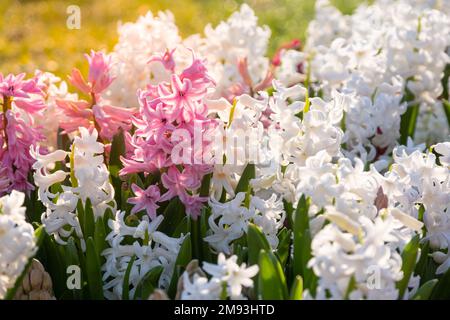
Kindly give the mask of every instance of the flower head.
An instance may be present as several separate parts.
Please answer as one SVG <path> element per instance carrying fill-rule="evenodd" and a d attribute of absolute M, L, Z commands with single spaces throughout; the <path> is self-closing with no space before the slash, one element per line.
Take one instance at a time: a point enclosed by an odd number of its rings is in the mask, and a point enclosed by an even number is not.
<path fill-rule="evenodd" d="M 158 187 L 154 185 L 150 185 L 145 191 L 135 184 L 134 183 L 131 187 L 136 197 L 130 198 L 128 199 L 128 203 L 135 204 L 131 212 L 133 214 L 134 214 L 142 210 L 145 210 L 148 216 L 152 219 L 156 218 L 156 209 L 160 207 L 156 204 L 160 199 L 160 191 Z"/>

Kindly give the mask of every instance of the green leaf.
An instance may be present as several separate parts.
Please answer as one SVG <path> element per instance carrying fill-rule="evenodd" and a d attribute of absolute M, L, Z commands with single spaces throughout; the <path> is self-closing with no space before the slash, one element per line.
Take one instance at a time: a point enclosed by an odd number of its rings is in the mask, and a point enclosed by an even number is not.
<path fill-rule="evenodd" d="M 420 276 L 422 281 L 422 279 L 425 273 L 427 265 L 427 261 L 429 258 L 428 254 L 430 249 L 429 246 L 429 241 L 426 241 L 423 245 L 420 252 L 420 257 L 415 267 L 415 274 Z M 423 284 L 423 282 L 420 283 Z"/>
<path fill-rule="evenodd" d="M 268 252 L 272 250 L 266 238 L 259 227 L 254 224 L 250 223 L 248 226 L 247 235 L 247 244 L 249 249 L 248 252 L 248 264 L 253 265 L 258 263 L 259 255 L 260 251 L 263 250 Z"/>
<path fill-rule="evenodd" d="M 136 300 L 138 299 L 147 300 L 151 293 L 157 288 L 159 279 L 164 269 L 162 266 L 157 266 L 146 273 L 146 274 L 137 285 L 133 299 Z"/>
<path fill-rule="evenodd" d="M 357 284 L 354 276 L 351 276 L 351 277 L 348 283 L 346 291 L 344 295 L 344 299 L 347 300 L 349 299 L 351 292 L 357 288 L 356 285 Z"/>
<path fill-rule="evenodd" d="M 70 237 L 67 242 L 68 243 L 64 246 L 65 250 L 65 253 L 64 257 L 66 261 L 66 265 L 79 265 L 80 263 L 78 256 L 78 251 L 76 247 L 75 242 L 73 237 Z"/>
<path fill-rule="evenodd" d="M 292 203 L 288 202 L 284 199 L 283 200 L 284 210 L 285 210 L 287 218 L 287 226 L 291 229 L 294 223 L 293 220 L 293 216 L 294 212 Z"/>
<path fill-rule="evenodd" d="M 290 299 L 293 300 L 302 300 L 303 298 L 303 280 L 301 276 L 297 275 L 294 280 L 293 286 L 292 286 L 290 295 Z"/>
<path fill-rule="evenodd" d="M 102 277 L 101 268 L 100 264 L 99 257 L 96 250 L 94 241 L 92 237 L 88 237 L 87 242 L 86 255 L 87 281 L 88 287 L 91 299 L 98 300 L 102 300 L 103 298 Z"/>
<path fill-rule="evenodd" d="M 71 140 L 67 134 L 64 134 L 61 132 L 65 131 L 61 128 L 58 128 L 57 139 L 57 144 L 58 150 L 70 151 L 71 141 Z"/>
<path fill-rule="evenodd" d="M 236 187 L 235 192 L 236 194 L 240 192 L 247 192 L 250 188 L 250 180 L 255 178 L 256 173 L 255 165 L 250 163 L 249 163 L 244 170 Z"/>
<path fill-rule="evenodd" d="M 203 241 L 202 249 L 202 253 L 203 261 L 209 262 L 213 263 L 212 262 L 216 260 L 213 257 L 209 244 L 205 241 L 203 240 L 207 235 L 209 228 L 208 220 L 211 214 L 211 209 L 208 207 L 204 207 L 200 220 L 201 220 L 200 224 L 202 243 Z"/>
<path fill-rule="evenodd" d="M 61 268 L 66 268 L 64 256 L 61 253 L 59 249 L 60 245 L 55 242 L 53 236 L 49 236 L 44 230 L 45 234 L 42 246 L 45 252 L 47 259 L 46 271 L 50 274 L 53 284 L 53 288 L 56 298 L 59 299 L 64 292 L 65 292 L 67 288 L 66 283 L 66 272 L 61 272 Z"/>
<path fill-rule="evenodd" d="M 444 275 L 439 279 L 439 281 L 435 286 L 434 290 L 432 291 L 431 298 L 433 300 L 450 300 L 450 269 L 448 269 Z"/>
<path fill-rule="evenodd" d="M 14 285 L 12 288 L 8 289 L 5 295 L 4 299 L 7 300 L 11 300 L 14 298 L 15 294 L 22 283 L 25 276 L 28 272 L 28 270 L 30 267 L 32 263 L 34 256 L 30 257 L 22 272 L 16 280 Z M 42 225 L 39 228 L 35 230 L 34 234 L 36 241 L 36 245 L 38 248 L 40 247 L 46 234 Z"/>
<path fill-rule="evenodd" d="M 428 300 L 435 286 L 438 282 L 438 279 L 433 279 L 423 284 L 417 291 L 412 298 L 412 300 Z"/>
<path fill-rule="evenodd" d="M 243 262 L 247 261 L 248 257 L 248 248 L 243 247 L 241 244 L 237 243 L 233 243 L 232 245 L 233 247 L 233 254 L 237 256 L 238 257 L 237 262 L 238 264 L 242 264 Z"/>
<path fill-rule="evenodd" d="M 233 99 L 232 107 L 231 108 L 227 127 L 229 128 L 231 126 L 234 116 L 235 109 L 237 104 L 237 100 L 235 99 Z"/>
<path fill-rule="evenodd" d="M 444 70 L 444 76 L 443 76 L 441 81 L 443 90 L 442 94 L 443 100 L 448 100 L 449 98 L 448 86 L 449 82 L 450 72 L 450 64 L 447 64 Z"/>
<path fill-rule="evenodd" d="M 186 215 L 185 214 L 185 208 L 177 196 L 170 201 L 163 214 L 164 215 L 164 219 L 159 227 L 159 231 L 160 231 L 170 236 L 173 234 Z"/>
<path fill-rule="evenodd" d="M 210 180 L 211 182 L 212 173 L 211 173 L 204 175 L 204 177 L 203 177 L 200 189 L 199 194 L 201 197 L 205 197 L 209 196 Z"/>
<path fill-rule="evenodd" d="M 258 290 L 258 298 L 265 300 L 283 300 L 288 298 L 288 292 L 285 278 L 284 273 L 278 260 L 273 253 L 262 250 L 259 255 L 259 259 Z"/>
<path fill-rule="evenodd" d="M 284 228 L 278 233 L 279 243 L 276 252 L 276 254 L 279 259 L 282 266 L 284 267 L 289 259 L 291 242 L 291 231 L 285 228 Z"/>
<path fill-rule="evenodd" d="M 73 237 L 70 237 L 68 240 L 66 245 L 60 247 L 65 249 L 64 257 L 66 262 L 66 266 L 69 266 L 74 265 L 79 266 L 81 265 L 77 248 Z M 71 290 L 67 290 L 70 291 L 66 293 L 67 297 L 67 299 L 82 299 L 82 290 L 73 289 Z M 81 276 L 83 276 L 83 273 L 81 273 Z M 83 283 L 82 279 L 80 283 Z"/>
<path fill-rule="evenodd" d="M 410 106 L 409 106 L 406 111 L 401 117 L 400 130 L 400 143 L 404 145 L 406 145 L 408 136 L 409 137 L 414 138 L 414 136 L 416 125 L 417 119 L 419 112 L 419 108 L 420 108 L 418 104 Z"/>
<path fill-rule="evenodd" d="M 442 100 L 443 104 L 444 111 L 447 119 L 448 125 L 450 128 L 450 105 L 449 101 L 445 100 Z"/>
<path fill-rule="evenodd" d="M 104 257 L 103 259 L 102 253 L 107 246 L 105 225 L 102 217 L 98 217 L 96 223 L 95 221 L 95 225 L 94 240 L 96 249 L 101 261 L 101 264 L 103 264 Z"/>
<path fill-rule="evenodd" d="M 402 264 L 403 278 L 397 282 L 397 287 L 399 291 L 399 297 L 402 298 L 407 288 L 409 281 L 414 269 L 416 264 L 419 245 L 419 237 L 417 234 L 405 247 L 402 253 Z"/>
<path fill-rule="evenodd" d="M 83 204 L 81 200 L 78 200 L 77 207 L 77 215 L 80 225 L 80 226 L 84 232 L 85 218 L 85 212 Z"/>
<path fill-rule="evenodd" d="M 126 271 L 124 275 L 122 291 L 122 300 L 129 300 L 129 290 L 130 292 L 129 283 L 129 279 L 132 268 L 133 265 L 136 259 L 136 257 L 137 256 L 133 255 L 128 263 Z"/>
<path fill-rule="evenodd" d="M 91 201 L 88 197 L 85 202 L 84 213 L 84 223 L 83 234 L 85 238 L 92 237 L 94 236 L 95 226 L 95 219 Z"/>
<path fill-rule="evenodd" d="M 299 275 L 303 276 L 305 288 L 309 288 L 312 293 L 316 292 L 314 286 L 316 278 L 311 269 L 306 266 L 311 257 L 311 237 L 309 223 L 309 217 L 308 213 L 309 209 L 309 202 L 303 194 L 298 203 L 295 214 L 294 225 L 294 243 L 293 266 L 293 276 Z"/>
<path fill-rule="evenodd" d="M 169 286 L 168 293 L 169 297 L 174 298 L 176 293 L 177 283 L 178 285 L 178 279 L 181 274 L 181 269 L 186 267 L 188 263 L 192 260 L 192 255 L 191 238 L 189 233 L 185 238 L 182 244 L 174 266 L 174 272 Z"/>
<path fill-rule="evenodd" d="M 191 238 L 192 256 L 195 259 L 199 259 L 197 260 L 202 261 L 201 251 L 203 243 L 202 240 L 200 230 L 200 219 L 194 219 L 191 217 L 189 217 L 190 221 L 191 232 L 190 234 Z"/>
<path fill-rule="evenodd" d="M 191 228 L 190 223 L 191 225 L 191 221 L 189 216 L 185 216 L 177 227 L 172 235 L 172 237 L 180 237 L 182 234 L 185 235 L 189 232 Z"/>
<path fill-rule="evenodd" d="M 106 235 L 107 234 L 111 231 L 111 230 L 109 226 L 109 220 L 114 220 L 114 216 L 111 209 L 109 208 L 107 209 L 106 209 L 104 214 L 103 217 L 103 221 Z"/>
<path fill-rule="evenodd" d="M 121 168 L 122 164 L 120 158 L 122 156 L 125 154 L 125 140 L 124 133 L 122 129 L 119 129 L 118 133 L 114 136 L 111 145 L 111 149 L 110 153 L 109 162 L 110 167 L 113 166 L 117 169 Z"/>

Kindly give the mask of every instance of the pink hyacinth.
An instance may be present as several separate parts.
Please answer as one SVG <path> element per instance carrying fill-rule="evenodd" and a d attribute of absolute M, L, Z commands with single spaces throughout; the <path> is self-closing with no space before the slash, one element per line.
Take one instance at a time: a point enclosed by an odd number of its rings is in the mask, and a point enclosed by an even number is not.
<path fill-rule="evenodd" d="M 272 83 L 275 65 L 268 69 L 264 78 L 257 83 L 254 83 L 249 71 L 249 69 L 247 57 L 242 57 L 237 60 L 236 66 L 239 73 L 241 77 L 241 81 L 231 84 L 224 93 L 224 97 L 231 102 L 237 97 L 244 94 L 249 94 L 253 96 L 255 93 L 266 89 L 270 87 Z"/>
<path fill-rule="evenodd" d="M 171 72 L 174 72 L 175 68 L 175 62 L 173 56 L 175 49 L 171 49 L 173 50 L 166 50 L 166 51 L 162 56 L 161 54 L 152 56 L 148 62 L 149 63 L 154 62 L 158 62 L 162 63 L 165 69 Z"/>
<path fill-rule="evenodd" d="M 175 66 L 173 64 L 172 51 L 167 51 L 164 55 L 156 56 L 149 61 L 161 61 L 172 74 L 170 82 L 162 82 L 155 86 L 149 85 L 146 89 L 139 92 L 140 111 L 138 116 L 134 117 L 133 122 L 136 129 L 133 135 L 126 135 L 128 142 L 132 147 L 133 151 L 127 158 L 121 158 L 124 167 L 121 171 L 121 175 L 136 173 L 152 174 L 158 171 L 162 173 L 160 182 L 156 184 L 159 190 L 165 190 L 157 202 L 169 201 L 177 196 L 185 206 L 187 214 L 196 217 L 200 214 L 203 204 L 207 199 L 196 194 L 200 186 L 204 175 L 211 172 L 212 166 L 194 162 L 194 157 L 202 159 L 202 151 L 195 150 L 193 145 L 195 128 L 200 125 L 203 133 L 208 132 L 209 128 L 216 126 L 216 121 L 207 117 L 208 111 L 203 101 L 208 89 L 215 85 L 212 79 L 208 74 L 204 62 L 192 54 L 192 64 L 178 74 L 174 74 Z M 186 149 L 192 153 L 185 162 L 173 162 L 174 148 L 182 142 L 187 143 Z M 202 142 L 202 150 L 209 151 L 209 143 Z M 189 140 L 184 137 L 174 136 L 183 131 Z"/>
<path fill-rule="evenodd" d="M 35 118 L 42 116 L 42 111 L 45 107 L 43 93 L 38 84 L 38 79 L 36 78 L 25 80 L 25 74 L 19 74 L 17 77 L 11 74 L 5 77 L 0 72 L 0 104 L 2 108 L 0 116 L 0 196 L 12 190 L 29 191 L 33 189 L 33 185 L 28 181 L 28 177 L 31 166 L 34 161 L 29 152 L 31 146 L 36 146 L 38 142 L 42 141 L 46 138 L 42 135 L 40 128 L 35 125 Z"/>
<path fill-rule="evenodd" d="M 301 50 L 302 44 L 300 40 L 298 39 L 294 39 L 289 42 L 283 44 L 279 47 L 277 49 L 274 56 L 271 61 L 272 65 L 277 67 L 281 65 L 281 56 L 284 50 L 294 49 L 297 50 Z"/>
<path fill-rule="evenodd" d="M 78 69 L 74 68 L 71 75 L 69 78 L 71 83 L 84 93 L 88 94 L 89 93 L 99 94 L 106 90 L 115 78 L 111 75 L 111 71 L 112 61 L 110 55 L 106 55 L 102 52 L 96 52 L 92 50 L 90 55 L 86 54 L 85 56 L 88 61 L 89 65 L 88 82 L 86 82 L 81 73 Z"/>
<path fill-rule="evenodd" d="M 68 119 L 60 124 L 66 134 L 77 130 L 80 126 L 92 129 L 94 127 L 99 131 L 99 135 L 103 142 L 111 141 L 120 130 L 127 131 L 131 128 L 131 120 L 135 110 L 110 105 L 102 99 L 101 94 L 107 89 L 114 79 L 111 73 L 112 60 L 110 55 L 99 52 L 92 51 L 90 55 L 86 55 L 89 65 L 88 81 L 86 81 L 78 69 L 74 69 L 69 79 L 72 84 L 81 91 L 91 97 L 91 101 L 78 100 L 80 101 L 57 100 L 56 103 Z"/>
<path fill-rule="evenodd" d="M 145 191 L 135 184 L 131 186 L 133 193 L 137 196 L 128 199 L 128 203 L 135 205 L 130 213 L 134 214 L 140 211 L 145 210 L 148 216 L 152 219 L 156 218 L 156 210 L 160 207 L 156 204 L 160 199 L 160 191 L 158 187 L 154 185 L 149 186 Z"/>

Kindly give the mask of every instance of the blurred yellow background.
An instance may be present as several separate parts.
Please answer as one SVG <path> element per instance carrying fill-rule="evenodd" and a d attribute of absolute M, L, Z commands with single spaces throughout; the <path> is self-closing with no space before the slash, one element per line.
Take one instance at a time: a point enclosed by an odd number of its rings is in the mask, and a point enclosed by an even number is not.
<path fill-rule="evenodd" d="M 294 38 L 304 39 L 305 28 L 314 15 L 314 0 L 252 0 L 248 1 L 222 0 L 45 0 L 0 0 L 0 70 L 3 74 L 24 72 L 33 73 L 36 68 L 52 72 L 65 77 L 74 66 L 85 69 L 83 53 L 101 49 L 112 50 L 117 40 L 117 22 L 134 21 L 149 10 L 155 13 L 159 10 L 169 10 L 173 12 L 181 35 L 185 36 L 202 31 L 207 23 L 215 24 L 226 18 L 244 2 L 248 3 L 257 13 L 260 24 L 268 24 L 272 31 L 270 50 L 271 54 L 279 44 Z M 71 30 L 66 27 L 67 14 L 66 10 L 69 5 L 78 5 L 81 9 L 81 30 Z M 348 13 L 355 9 L 360 0 L 336 0 L 331 2 L 337 5 L 343 12 Z"/>

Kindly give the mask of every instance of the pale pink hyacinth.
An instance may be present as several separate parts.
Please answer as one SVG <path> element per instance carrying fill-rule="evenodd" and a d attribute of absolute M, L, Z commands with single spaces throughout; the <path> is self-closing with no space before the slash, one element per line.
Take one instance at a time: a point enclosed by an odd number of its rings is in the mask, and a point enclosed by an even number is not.
<path fill-rule="evenodd" d="M 11 74 L 5 77 L 0 72 L 0 103 L 2 107 L 0 115 L 1 119 L 0 124 L 0 195 L 16 190 L 26 192 L 34 189 L 33 185 L 28 181 L 28 176 L 31 166 L 34 161 L 29 152 L 31 146 L 36 146 L 38 142 L 42 141 L 46 138 L 41 134 L 41 129 L 35 125 L 35 117 L 42 116 L 42 112 L 45 107 L 43 93 L 38 84 L 38 79 L 35 77 L 31 79 L 25 80 L 25 74 L 20 74 L 16 76 Z"/>
<path fill-rule="evenodd" d="M 92 93 L 97 94 L 103 93 L 102 92 L 107 89 L 114 79 L 110 72 L 112 63 L 111 56 L 107 55 L 102 52 L 96 52 L 92 50 L 90 55 L 86 54 L 84 55 L 88 61 L 89 65 L 88 82 L 86 82 L 81 73 L 78 69 L 74 68 L 70 77 L 69 78 L 71 83 L 84 93 L 88 94 Z"/>
<path fill-rule="evenodd" d="M 161 55 L 162 54 L 152 56 L 148 62 L 148 63 L 155 62 L 159 62 L 163 64 L 164 68 L 172 72 L 172 74 L 175 70 L 175 61 L 173 55 L 175 51 L 175 49 L 169 50 L 167 49 L 165 53 Z"/>
<path fill-rule="evenodd" d="M 103 142 L 110 142 L 113 138 L 120 130 L 127 131 L 131 128 L 131 119 L 134 113 L 134 110 L 111 105 L 100 96 L 110 85 L 114 80 L 111 71 L 112 62 L 111 56 L 100 52 L 91 51 L 91 55 L 85 55 L 89 65 L 89 70 L 87 82 L 83 77 L 80 71 L 75 68 L 69 77 L 70 83 L 83 92 L 91 97 L 90 102 L 82 100 L 75 101 L 65 100 L 57 100 L 57 105 L 69 120 L 61 122 L 61 128 L 63 128 L 65 133 L 70 133 L 76 131 L 78 127 L 95 128 L 99 131 L 99 135 Z"/>
<path fill-rule="evenodd" d="M 135 214 L 143 210 L 145 210 L 148 216 L 152 219 L 156 219 L 156 210 L 160 207 L 156 204 L 160 199 L 160 192 L 159 188 L 155 185 L 151 185 L 145 190 L 141 188 L 135 184 L 132 184 L 131 188 L 136 197 L 130 198 L 128 199 L 128 203 L 135 205 L 131 211 L 131 214 Z"/>
<path fill-rule="evenodd" d="M 126 137 L 133 150 L 131 155 L 121 159 L 124 167 L 121 171 L 121 175 L 136 173 L 152 174 L 158 172 L 162 172 L 161 179 L 156 185 L 164 192 L 158 202 L 168 201 L 175 197 L 179 198 L 186 208 L 186 213 L 194 218 L 200 214 L 203 203 L 208 199 L 197 194 L 204 176 L 212 171 L 212 166 L 194 162 L 194 158 L 203 159 L 202 154 L 198 154 L 192 145 L 189 149 L 193 152 L 186 163 L 174 163 L 173 156 L 173 148 L 182 141 L 175 139 L 172 135 L 177 130 L 184 129 L 193 143 L 194 125 L 200 125 L 203 135 L 217 125 L 216 120 L 207 118 L 208 110 L 203 101 L 208 89 L 214 86 L 214 82 L 208 74 L 203 61 L 199 59 L 192 52 L 192 64 L 178 74 L 172 73 L 175 69 L 171 56 L 174 51 L 168 51 L 163 55 L 157 55 L 149 62 L 164 60 L 163 64 L 168 71 L 172 72 L 170 83 L 162 82 L 156 86 L 150 85 L 144 90 L 139 92 L 140 111 L 138 116 L 134 117 L 133 122 L 136 129 L 133 135 L 127 133 Z M 209 150 L 209 143 L 203 141 L 202 150 Z M 144 206 L 145 199 L 135 199 L 141 201 L 141 206 Z"/>

